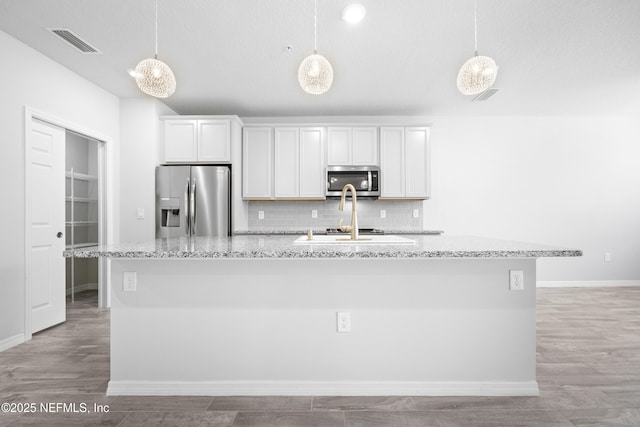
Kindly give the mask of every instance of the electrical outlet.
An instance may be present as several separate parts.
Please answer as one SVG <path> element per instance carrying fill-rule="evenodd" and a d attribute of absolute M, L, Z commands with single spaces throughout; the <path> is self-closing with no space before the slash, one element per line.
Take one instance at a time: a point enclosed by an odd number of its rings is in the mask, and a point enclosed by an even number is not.
<path fill-rule="evenodd" d="M 311 217 L 312 219 L 316 219 L 318 217 L 318 213 L 317 210 L 312 210 L 311 213 Z"/>
<path fill-rule="evenodd" d="M 380 209 L 380 218 L 384 218 L 382 219 L 386 218 L 386 210 L 382 209 L 381 211 Z"/>
<path fill-rule="evenodd" d="M 510 275 L 510 290 L 524 290 L 524 278 L 523 271 L 521 270 L 511 270 L 509 271 Z"/>
<path fill-rule="evenodd" d="M 417 209 L 413 209 L 413 218 L 419 218 L 419 210 Z"/>
<path fill-rule="evenodd" d="M 260 220 L 264 219 L 264 211 L 260 210 L 259 212 L 258 210 L 258 219 Z"/>
<path fill-rule="evenodd" d="M 135 292 L 137 288 L 137 276 L 136 272 L 123 272 L 123 291 L 126 292 Z"/>
<path fill-rule="evenodd" d="M 337 332 L 351 332 L 351 313 L 349 312 L 337 312 Z"/>
<path fill-rule="evenodd" d="M 610 252 L 605 252 L 604 255 L 604 262 L 611 262 L 612 259 L 611 254 Z"/>

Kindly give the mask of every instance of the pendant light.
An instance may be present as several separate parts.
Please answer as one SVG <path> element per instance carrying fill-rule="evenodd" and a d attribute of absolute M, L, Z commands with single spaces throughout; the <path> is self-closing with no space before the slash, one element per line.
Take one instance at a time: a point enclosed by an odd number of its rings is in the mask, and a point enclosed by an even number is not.
<path fill-rule="evenodd" d="M 159 98 L 166 98 L 172 95 L 176 88 L 176 81 L 173 72 L 167 64 L 158 59 L 158 0 L 155 0 L 155 54 L 154 58 L 150 58 L 144 59 L 138 63 L 133 74 L 137 84 L 141 91 L 149 95 Z"/>
<path fill-rule="evenodd" d="M 477 0 L 474 0 L 474 27 L 475 49 L 475 55 L 464 63 L 458 74 L 457 81 L 457 86 L 460 92 L 465 95 L 475 95 L 483 92 L 490 88 L 496 80 L 498 68 L 494 60 L 490 57 L 478 55 L 477 40 Z"/>
<path fill-rule="evenodd" d="M 317 53 L 317 0 L 314 0 L 314 53 L 306 57 L 301 63 L 298 70 L 298 80 L 300 85 L 304 91 L 310 94 L 319 95 L 325 93 L 330 89 L 333 82 L 333 69 L 329 61 L 323 56 Z"/>

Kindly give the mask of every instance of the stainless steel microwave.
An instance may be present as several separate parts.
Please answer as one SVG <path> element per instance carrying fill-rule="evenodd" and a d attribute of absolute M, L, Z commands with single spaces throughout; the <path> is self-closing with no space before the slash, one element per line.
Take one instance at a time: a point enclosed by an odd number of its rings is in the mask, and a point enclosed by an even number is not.
<path fill-rule="evenodd" d="M 341 197 L 343 187 L 347 184 L 351 184 L 356 188 L 356 197 L 369 198 L 378 198 L 380 195 L 379 181 L 380 177 L 380 171 L 378 166 L 329 166 L 327 169 L 327 189 L 326 194 L 327 198 Z"/>

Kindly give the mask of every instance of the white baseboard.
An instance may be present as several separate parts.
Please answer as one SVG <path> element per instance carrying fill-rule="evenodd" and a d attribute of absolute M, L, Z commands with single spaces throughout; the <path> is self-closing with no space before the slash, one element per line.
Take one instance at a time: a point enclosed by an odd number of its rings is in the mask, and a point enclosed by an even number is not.
<path fill-rule="evenodd" d="M 25 342 L 25 339 L 24 334 L 19 334 L 14 336 L 13 336 L 0 341 L 0 352 L 1 352 L 8 349 Z"/>
<path fill-rule="evenodd" d="M 640 280 L 608 280 L 606 281 L 537 281 L 536 287 L 541 288 L 553 288 L 576 287 L 631 287 L 640 286 Z"/>
<path fill-rule="evenodd" d="M 77 293 L 82 292 L 88 290 L 97 290 L 98 288 L 98 284 L 96 283 L 87 283 L 83 284 L 74 286 L 74 292 Z M 71 295 L 71 288 L 67 288 L 66 290 L 66 294 L 67 296 Z"/>
<path fill-rule="evenodd" d="M 323 382 L 307 381 L 214 381 L 192 382 L 157 381 L 117 381 L 111 380 L 106 393 L 111 396 L 126 395 L 169 396 L 539 396 L 539 391 L 537 381 L 501 382 L 469 382 L 369 381 L 344 382 L 338 381 Z"/>

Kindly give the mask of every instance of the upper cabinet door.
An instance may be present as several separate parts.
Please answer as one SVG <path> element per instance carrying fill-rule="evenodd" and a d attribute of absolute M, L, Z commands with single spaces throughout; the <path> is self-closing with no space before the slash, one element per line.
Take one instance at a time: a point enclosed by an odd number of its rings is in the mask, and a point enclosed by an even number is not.
<path fill-rule="evenodd" d="M 379 165 L 378 154 L 379 148 L 377 127 L 331 127 L 327 129 L 327 151 L 328 165 Z"/>
<path fill-rule="evenodd" d="M 429 129 L 425 127 L 405 128 L 405 139 L 406 189 L 406 198 L 430 198 L 430 154 Z"/>
<path fill-rule="evenodd" d="M 379 165 L 378 154 L 379 149 L 378 138 L 378 131 L 376 127 L 360 127 L 352 129 L 352 165 Z"/>
<path fill-rule="evenodd" d="M 275 156 L 274 183 L 274 194 L 275 198 L 297 198 L 299 195 L 300 184 L 299 180 L 300 172 L 300 149 L 299 138 L 300 132 L 298 128 L 275 128 L 274 133 L 274 152 Z"/>
<path fill-rule="evenodd" d="M 273 139 L 272 135 L 273 131 L 271 127 L 245 127 L 243 130 L 243 194 L 243 198 L 248 199 L 273 199 L 273 164 L 274 160 L 273 153 Z"/>
<path fill-rule="evenodd" d="M 381 183 L 381 198 L 400 198 L 425 199 L 430 197 L 430 144 L 428 127 L 384 127 L 380 129 Z"/>
<path fill-rule="evenodd" d="M 164 123 L 164 156 L 165 162 L 187 162 L 194 161 L 197 156 L 197 121 L 191 120 L 166 120 Z"/>
<path fill-rule="evenodd" d="M 299 195 L 301 198 L 322 199 L 326 198 L 326 171 L 324 137 L 323 128 L 300 128 L 300 174 Z"/>
<path fill-rule="evenodd" d="M 347 165 L 351 164 L 352 144 L 352 132 L 351 128 L 345 127 L 335 127 L 333 128 L 329 127 L 327 131 L 327 147 L 328 151 L 327 155 L 328 159 L 328 165 Z"/>
<path fill-rule="evenodd" d="M 198 120 L 198 143 L 197 160 L 209 162 L 231 162 L 231 124 L 229 120 Z"/>
<path fill-rule="evenodd" d="M 231 119 L 164 119 L 164 159 L 165 163 L 206 162 L 226 163 L 231 162 Z"/>
<path fill-rule="evenodd" d="M 404 142 L 405 134 L 405 129 L 400 127 L 381 127 L 380 132 L 381 182 L 381 198 L 405 198 L 405 146 Z"/>

